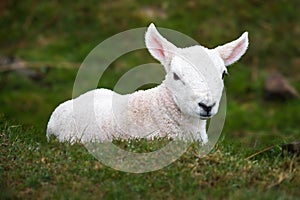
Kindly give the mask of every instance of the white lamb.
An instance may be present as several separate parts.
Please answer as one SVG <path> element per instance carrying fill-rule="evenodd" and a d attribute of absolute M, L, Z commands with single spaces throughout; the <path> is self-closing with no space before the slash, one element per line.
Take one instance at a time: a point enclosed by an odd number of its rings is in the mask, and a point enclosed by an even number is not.
<path fill-rule="evenodd" d="M 121 95 L 107 89 L 96 89 L 88 92 L 74 99 L 64 102 L 57 107 L 52 114 L 48 123 L 47 130 L 47 137 L 54 134 L 60 141 L 79 142 L 83 143 L 90 142 L 98 142 L 111 141 L 114 139 L 145 138 L 152 139 L 156 137 L 161 137 L 191 139 L 204 143 L 208 143 L 208 137 L 206 133 L 206 120 L 217 113 L 224 85 L 223 80 L 224 76 L 227 72 L 226 66 L 233 64 L 245 53 L 248 46 L 248 33 L 246 32 L 236 40 L 213 49 L 209 49 L 198 45 L 185 48 L 179 48 L 174 45 L 161 36 L 152 23 L 148 28 L 145 37 L 146 46 L 152 56 L 159 61 L 164 66 L 166 73 L 165 79 L 161 84 L 154 88 L 145 91 L 141 90 L 133 93 L 133 94 Z M 90 104 L 95 104 L 92 106 L 86 106 Z"/>

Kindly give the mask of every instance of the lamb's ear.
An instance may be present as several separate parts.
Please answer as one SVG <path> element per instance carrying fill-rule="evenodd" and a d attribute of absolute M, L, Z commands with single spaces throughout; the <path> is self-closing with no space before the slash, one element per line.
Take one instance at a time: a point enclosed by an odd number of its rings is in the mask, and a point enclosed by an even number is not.
<path fill-rule="evenodd" d="M 241 58 L 241 57 L 246 51 L 248 47 L 249 42 L 248 41 L 248 32 L 245 32 L 238 39 L 224 45 L 216 47 L 215 49 L 217 50 L 224 62 L 226 66 L 233 64 L 235 62 Z"/>
<path fill-rule="evenodd" d="M 176 51 L 177 47 L 168 41 L 163 37 L 160 34 L 155 27 L 153 23 L 151 23 L 146 32 L 145 36 L 145 40 L 146 46 L 151 55 L 156 59 L 161 62 L 161 64 L 165 67 L 167 72 L 169 71 L 168 67 L 169 68 L 171 60 Z"/>

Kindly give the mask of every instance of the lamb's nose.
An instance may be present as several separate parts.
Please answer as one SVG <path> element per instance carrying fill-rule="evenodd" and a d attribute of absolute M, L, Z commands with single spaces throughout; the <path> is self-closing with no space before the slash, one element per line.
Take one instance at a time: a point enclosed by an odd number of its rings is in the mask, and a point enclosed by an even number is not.
<path fill-rule="evenodd" d="M 200 102 L 198 103 L 199 107 L 200 107 L 207 112 L 210 112 L 215 105 L 217 103 L 213 103 L 213 104 L 209 106 L 203 103 Z"/>

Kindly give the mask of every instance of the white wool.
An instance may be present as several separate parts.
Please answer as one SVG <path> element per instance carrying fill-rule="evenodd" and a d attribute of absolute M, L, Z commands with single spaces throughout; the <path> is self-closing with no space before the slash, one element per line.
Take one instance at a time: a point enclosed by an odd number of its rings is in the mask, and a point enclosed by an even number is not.
<path fill-rule="evenodd" d="M 122 110 L 114 112 L 112 108 L 112 103 L 116 93 L 105 89 L 96 89 L 84 94 L 73 100 L 66 101 L 57 107 L 53 113 L 49 121 L 47 131 L 47 137 L 54 134 L 61 142 L 65 141 L 76 142 L 91 142 L 110 141 L 115 138 L 125 139 L 134 138 L 145 138 L 152 139 L 156 137 L 180 138 L 186 140 L 195 138 L 200 139 L 197 132 L 201 123 L 205 125 L 205 120 L 197 119 L 183 114 L 176 105 L 169 91 L 165 86 L 163 82 L 162 84 L 154 88 L 145 91 L 141 90 L 129 95 L 123 108 L 118 108 L 125 110 L 125 114 Z M 86 106 L 86 102 L 94 102 L 94 106 Z M 121 118 L 118 114 L 126 115 L 126 117 Z M 193 133 L 196 135 L 189 135 L 188 133 Z M 94 111 L 90 108 L 94 107 Z M 187 133 L 182 135 L 177 134 Z"/>
<path fill-rule="evenodd" d="M 128 95 L 121 95 L 107 89 L 96 89 L 88 92 L 74 99 L 64 102 L 57 107 L 52 114 L 48 123 L 47 130 L 47 135 L 48 139 L 52 135 L 56 136 L 61 142 L 68 141 L 72 143 L 77 142 L 85 143 L 88 142 L 98 142 L 111 141 L 116 138 L 120 139 L 141 138 L 153 139 L 157 137 L 178 138 L 185 140 L 196 140 L 206 144 L 209 138 L 206 133 L 206 120 L 217 113 L 224 85 L 222 78 L 222 73 L 227 72 L 226 66 L 238 60 L 245 52 L 248 46 L 248 40 L 247 33 L 243 34 L 239 39 L 214 49 L 208 49 L 199 45 L 181 49 L 169 42 L 159 34 L 154 25 L 152 23 L 146 32 L 145 39 L 146 45 L 151 55 L 162 63 L 167 73 L 166 78 L 159 86 L 145 91 L 141 90 Z M 206 107 L 210 107 L 209 112 Z"/>

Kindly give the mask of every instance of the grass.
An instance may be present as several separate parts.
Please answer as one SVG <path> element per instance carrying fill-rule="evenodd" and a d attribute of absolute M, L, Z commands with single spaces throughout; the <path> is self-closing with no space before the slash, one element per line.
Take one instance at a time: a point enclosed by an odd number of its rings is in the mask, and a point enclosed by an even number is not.
<path fill-rule="evenodd" d="M 298 99 L 282 102 L 272 102 L 264 100 L 263 88 L 264 80 L 270 70 L 277 70 L 285 75 L 296 89 L 300 91 L 299 59 L 300 51 L 300 32 L 298 8 L 299 1 L 278 0 L 266 3 L 254 0 L 248 1 L 163 1 L 137 1 L 133 0 L 115 1 L 38 2 L 27 0 L 23 1 L 3 1 L 0 5 L 0 28 L 0 56 L 15 56 L 29 63 L 29 68 L 43 75 L 42 80 L 33 80 L 17 72 L 6 73 L 0 72 L 0 199 L 183 199 L 296 199 L 300 196 L 299 183 L 300 178 L 299 157 L 281 157 L 281 144 L 298 141 L 300 137 L 299 124 L 300 103 Z M 224 129 L 219 142 L 210 154 L 203 158 L 198 158 L 196 144 L 191 145 L 185 154 L 169 166 L 158 171 L 141 174 L 133 174 L 117 171 L 101 164 L 81 145 L 62 144 L 54 140 L 47 142 L 45 135 L 45 127 L 52 110 L 61 102 L 71 98 L 74 80 L 76 76 L 78 63 L 80 64 L 92 48 L 105 39 L 127 29 L 146 26 L 153 21 L 159 26 L 177 30 L 190 36 L 205 46 L 212 47 L 236 38 L 245 30 L 249 31 L 250 45 L 248 52 L 240 62 L 229 68 L 230 76 L 225 78 L 227 97 L 227 116 Z M 113 63 L 99 82 L 99 87 L 113 88 L 118 78 L 133 66 L 154 61 L 145 50 L 122 56 Z M 156 148 L 161 142 L 131 141 L 123 143 L 116 142 L 120 147 L 137 152 L 148 152 Z M 248 157 L 269 146 L 275 146 L 270 150 L 259 154 L 250 159 Z M 153 11 L 154 15 L 147 14 L 146 9 Z M 43 70 L 48 67 L 50 69 L 47 73 Z"/>
<path fill-rule="evenodd" d="M 225 141 L 218 143 L 216 147 L 207 157 L 199 158 L 195 149 L 192 145 L 183 156 L 172 164 L 165 168 L 158 171 L 141 174 L 133 174 L 117 171 L 103 165 L 91 155 L 87 151 L 82 145 L 77 144 L 72 146 L 68 144 L 62 144 L 54 140 L 48 143 L 40 130 L 32 128 L 25 128 L 8 124 L 1 119 L 1 154 L 0 161 L 2 198 L 40 198 L 44 199 L 63 198 L 70 198 L 79 199 L 88 197 L 92 199 L 126 199 L 130 198 L 139 199 L 177 199 L 181 198 L 188 199 L 211 198 L 217 199 L 230 198 L 247 198 L 272 199 L 279 196 L 284 199 L 292 199 L 297 197 L 300 193 L 298 186 L 300 178 L 299 158 L 293 157 L 282 157 L 279 145 L 267 152 L 258 155 L 251 159 L 244 159 L 256 151 L 252 149 L 241 151 L 242 147 L 238 142 L 232 143 Z M 143 140 L 142 143 L 137 143 L 138 148 L 144 149 L 148 144 Z"/>

